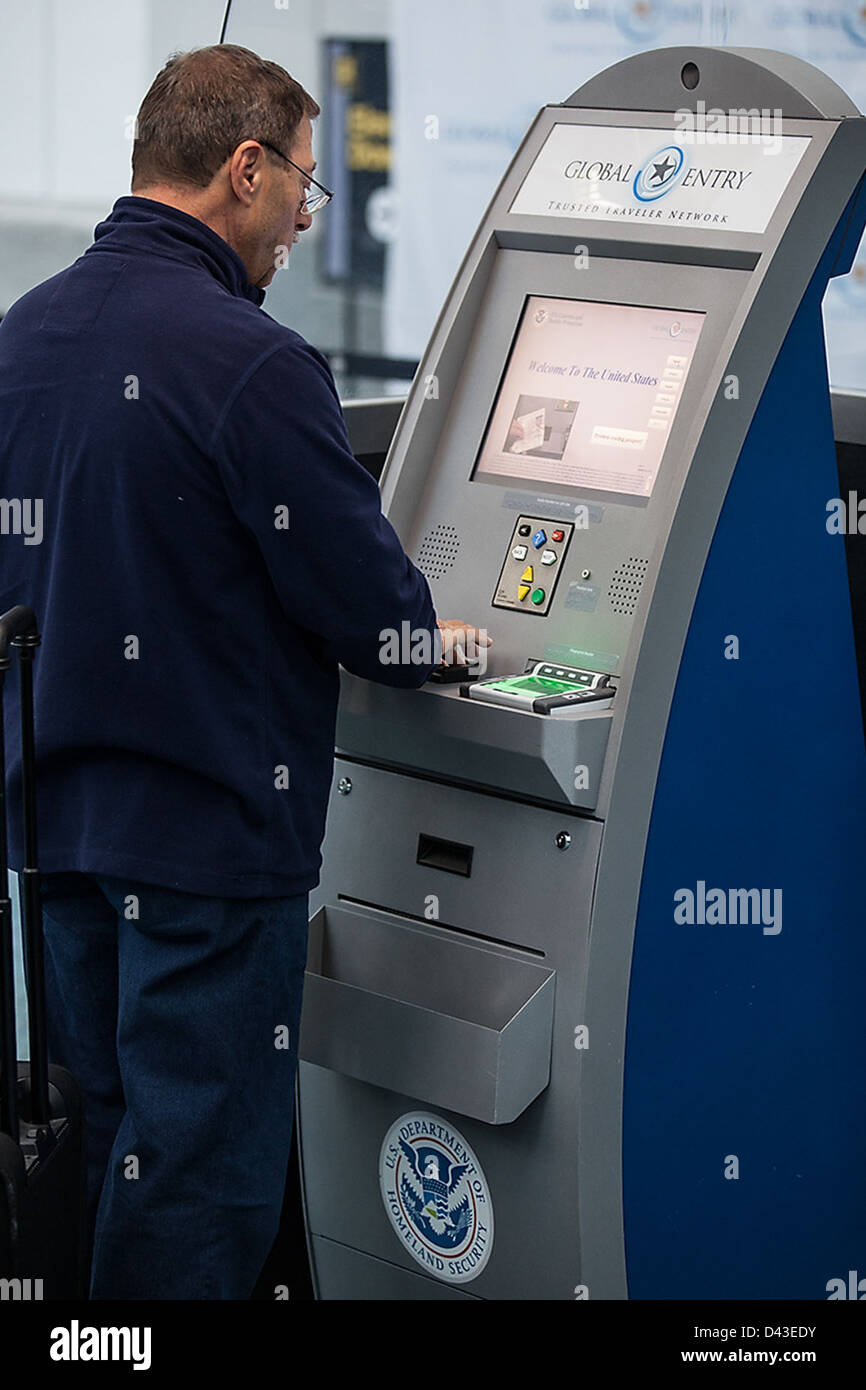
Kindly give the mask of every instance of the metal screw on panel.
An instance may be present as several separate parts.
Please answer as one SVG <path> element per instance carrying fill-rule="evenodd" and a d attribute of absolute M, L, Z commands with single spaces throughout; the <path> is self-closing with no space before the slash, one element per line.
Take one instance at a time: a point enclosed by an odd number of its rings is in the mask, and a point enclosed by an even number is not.
<path fill-rule="evenodd" d="M 555 838 L 556 847 L 560 850 L 565 850 L 569 848 L 571 843 L 571 836 L 569 832 L 565 831 L 559 831 Z"/>
<path fill-rule="evenodd" d="M 584 569 L 581 573 L 581 578 L 584 580 L 588 580 L 591 576 L 591 569 Z"/>
<path fill-rule="evenodd" d="M 351 793 L 352 787 L 351 779 L 347 777 L 341 777 L 338 783 L 338 792 L 343 795 L 347 795 Z"/>

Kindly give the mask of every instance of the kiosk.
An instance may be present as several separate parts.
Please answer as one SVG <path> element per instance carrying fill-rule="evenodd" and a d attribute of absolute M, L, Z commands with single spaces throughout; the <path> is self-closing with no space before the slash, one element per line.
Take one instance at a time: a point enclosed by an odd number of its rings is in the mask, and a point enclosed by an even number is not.
<path fill-rule="evenodd" d="M 838 86 L 805 62 L 763 50 L 668 48 L 624 60 L 538 116 L 488 208 L 434 331 L 395 434 L 381 482 L 386 512 L 431 585 L 438 612 L 485 626 L 492 638 L 486 669 L 407 692 L 342 675 L 337 758 L 320 888 L 314 893 L 299 1070 L 299 1136 L 308 1239 L 317 1297 L 379 1299 L 855 1298 L 866 1269 L 866 1035 L 863 1030 L 866 770 L 845 551 L 831 502 L 839 495 L 821 313 L 828 278 L 848 271 L 866 219 L 866 122 Z"/>

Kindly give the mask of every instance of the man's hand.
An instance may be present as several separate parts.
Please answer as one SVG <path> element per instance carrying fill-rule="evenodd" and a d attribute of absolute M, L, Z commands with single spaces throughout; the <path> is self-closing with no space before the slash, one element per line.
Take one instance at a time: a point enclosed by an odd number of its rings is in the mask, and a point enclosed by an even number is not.
<path fill-rule="evenodd" d="M 491 646 L 492 641 L 485 630 L 471 626 L 460 620 L 437 620 L 437 626 L 440 630 L 442 641 L 442 665 L 461 664 L 479 659 L 481 654 L 480 648 Z"/>

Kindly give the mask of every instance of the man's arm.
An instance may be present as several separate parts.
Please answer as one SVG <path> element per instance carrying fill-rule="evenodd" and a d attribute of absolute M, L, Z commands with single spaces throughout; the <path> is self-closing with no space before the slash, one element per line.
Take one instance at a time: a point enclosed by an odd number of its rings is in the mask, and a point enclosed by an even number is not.
<path fill-rule="evenodd" d="M 396 533 L 382 513 L 379 490 L 374 480 L 352 454 L 331 371 L 321 353 L 294 337 L 255 366 L 227 402 L 211 447 L 234 512 L 255 538 L 288 619 L 324 639 L 330 655 L 354 673 L 391 686 L 420 687 L 441 655 L 441 646 L 431 594 L 426 579 L 405 554 Z M 399 637 L 408 630 L 413 645 L 380 637 L 386 631 Z"/>

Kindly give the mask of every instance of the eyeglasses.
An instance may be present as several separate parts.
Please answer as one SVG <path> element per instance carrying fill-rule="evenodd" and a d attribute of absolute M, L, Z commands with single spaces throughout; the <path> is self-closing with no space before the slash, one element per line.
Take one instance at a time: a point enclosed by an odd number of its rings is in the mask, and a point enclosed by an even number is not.
<path fill-rule="evenodd" d="M 333 198 L 334 194 L 319 183 L 307 172 L 286 156 L 278 149 L 267 141 L 259 139 L 258 143 L 270 150 L 302 174 L 320 191 L 306 196 L 301 204 L 299 211 L 306 214 L 311 214 L 321 209 Z"/>

